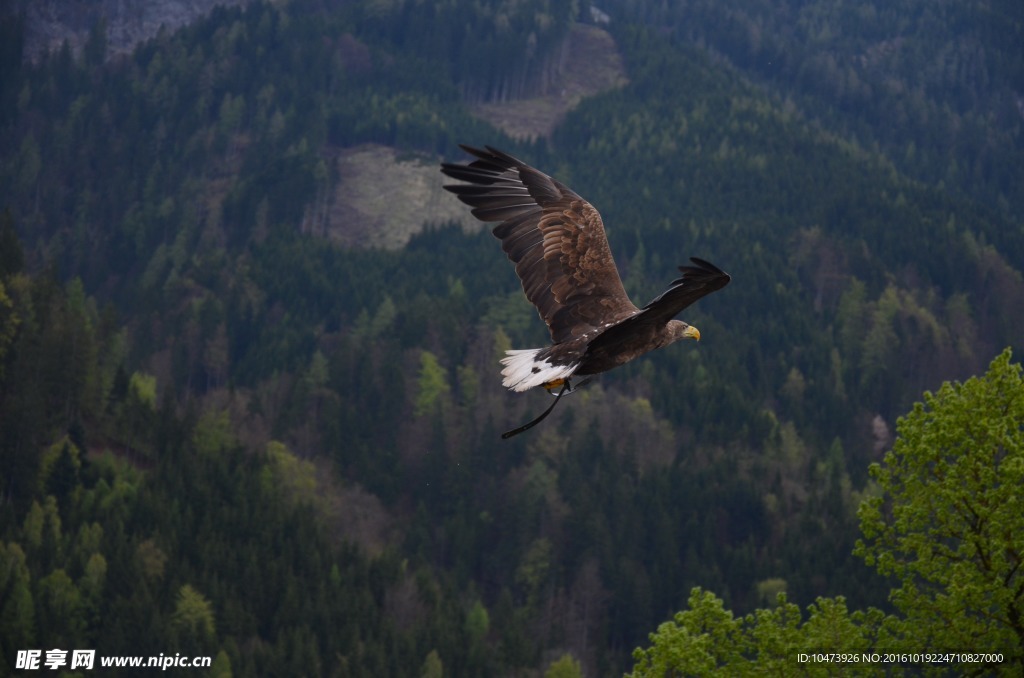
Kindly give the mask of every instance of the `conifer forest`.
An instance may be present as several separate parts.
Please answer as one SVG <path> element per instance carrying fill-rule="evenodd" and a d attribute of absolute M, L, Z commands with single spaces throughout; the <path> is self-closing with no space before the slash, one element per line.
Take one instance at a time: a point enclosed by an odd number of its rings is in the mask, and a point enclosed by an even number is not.
<path fill-rule="evenodd" d="M 40 48 L 39 5 L 0 1 L 0 675 L 155 675 L 160 669 L 100 668 L 100 656 L 208 656 L 209 667 L 170 669 L 172 676 L 563 677 L 722 675 L 1023 675 L 1024 655 L 1024 4 L 1006 0 L 258 0 L 220 6 L 125 44 L 126 3 L 70 2 L 75 24 Z M 547 346 L 551 340 L 496 239 L 443 186 L 439 163 L 468 161 L 459 144 L 497 147 L 556 177 L 600 209 L 624 285 L 638 307 L 662 293 L 692 255 L 716 263 L 733 282 L 683 312 L 702 340 L 677 343 L 599 376 L 527 433 L 500 439 L 551 403 L 541 388 L 516 394 L 502 387 L 499 361 L 509 349 Z M 97 667 L 25 670 L 26 650 L 96 650 Z M 858 657 L 858 664 L 823 663 L 823 653 Z"/>

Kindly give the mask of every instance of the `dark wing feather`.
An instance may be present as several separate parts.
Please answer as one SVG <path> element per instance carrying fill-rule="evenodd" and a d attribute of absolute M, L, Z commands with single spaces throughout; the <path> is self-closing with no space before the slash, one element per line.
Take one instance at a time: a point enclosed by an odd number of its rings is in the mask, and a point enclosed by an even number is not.
<path fill-rule="evenodd" d="M 732 280 L 729 275 L 714 265 L 700 258 L 690 257 L 693 265 L 679 266 L 682 277 L 672 282 L 669 288 L 649 303 L 637 313 L 605 331 L 591 342 L 590 347 L 595 350 L 624 341 L 629 337 L 643 332 L 643 326 L 657 325 L 661 327 L 683 310 L 703 297 L 726 286 Z"/>
<path fill-rule="evenodd" d="M 649 317 L 654 322 L 666 322 L 703 297 L 726 286 L 731 280 L 730 276 L 716 266 L 700 258 L 690 257 L 693 265 L 679 266 L 682 277 L 672 282 L 668 289 L 645 306 L 642 310 L 642 315 Z"/>
<path fill-rule="evenodd" d="M 527 297 L 537 308 L 555 343 L 572 340 L 593 329 L 616 323 L 640 311 L 629 300 L 615 265 L 600 216 L 596 209 L 566 186 L 515 158 L 489 146 L 484 149 L 461 146 L 477 159 L 467 165 L 443 163 L 442 173 L 469 184 L 444 186 L 472 209 L 472 213 L 481 220 L 501 222 L 492 231 L 513 263 Z"/>

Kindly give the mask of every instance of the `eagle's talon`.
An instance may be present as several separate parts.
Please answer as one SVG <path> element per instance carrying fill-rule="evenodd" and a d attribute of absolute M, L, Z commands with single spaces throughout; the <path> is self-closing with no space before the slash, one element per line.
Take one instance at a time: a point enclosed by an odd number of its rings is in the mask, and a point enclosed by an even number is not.
<path fill-rule="evenodd" d="M 560 397 L 569 395 L 577 391 L 592 380 L 592 377 L 588 377 L 573 385 L 570 378 L 557 379 L 542 385 L 553 397 Z M 563 386 L 565 387 L 563 391 L 556 392 L 555 389 Z"/>
<path fill-rule="evenodd" d="M 550 394 L 556 397 L 560 394 L 556 391 L 564 385 L 566 385 L 566 393 L 570 393 L 574 390 L 571 385 L 568 378 L 562 378 L 541 384 Z"/>

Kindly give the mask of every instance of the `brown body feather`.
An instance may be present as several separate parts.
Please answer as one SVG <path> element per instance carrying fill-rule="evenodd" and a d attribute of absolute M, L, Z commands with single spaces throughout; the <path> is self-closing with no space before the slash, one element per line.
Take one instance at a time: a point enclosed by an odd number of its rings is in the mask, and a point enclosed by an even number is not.
<path fill-rule="evenodd" d="M 694 333 L 687 333 L 688 324 L 671 319 L 696 300 L 728 284 L 729 275 L 703 260 L 692 258 L 693 266 L 679 267 L 683 274 L 669 289 L 641 310 L 630 301 L 618 274 L 599 211 L 565 185 L 513 157 L 490 147 L 483 148 L 461 147 L 477 159 L 467 165 L 444 163 L 441 170 L 448 176 L 470 183 L 444 186 L 473 208 L 472 213 L 483 221 L 500 222 L 492 231 L 513 263 L 527 297 L 548 326 L 554 344 L 531 355 L 537 366 L 569 366 L 569 373 L 585 375 L 603 372 Z"/>

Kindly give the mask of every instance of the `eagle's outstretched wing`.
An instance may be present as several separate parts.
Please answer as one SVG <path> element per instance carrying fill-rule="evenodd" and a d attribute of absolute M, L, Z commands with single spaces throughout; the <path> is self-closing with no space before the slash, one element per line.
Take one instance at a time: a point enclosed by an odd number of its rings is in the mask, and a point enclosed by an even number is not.
<path fill-rule="evenodd" d="M 703 297 L 726 286 L 731 280 L 731 276 L 709 262 L 696 257 L 690 257 L 692 265 L 680 266 L 682 277 L 672 282 L 669 288 L 633 315 L 625 319 L 596 337 L 591 344 L 591 348 L 596 349 L 621 341 L 628 336 L 640 333 L 643 325 L 663 326 L 683 310 Z"/>
<path fill-rule="evenodd" d="M 695 257 L 690 257 L 691 265 L 679 266 L 682 277 L 672 282 L 668 289 L 642 308 L 642 315 L 654 322 L 666 322 L 703 297 L 726 286 L 731 280 L 730 275 L 705 260 Z"/>
<path fill-rule="evenodd" d="M 628 298 L 613 259 L 600 215 L 592 205 L 563 184 L 517 159 L 488 146 L 483 149 L 460 146 L 478 159 L 467 165 L 444 163 L 441 170 L 445 175 L 470 183 L 444 186 L 473 208 L 472 213 L 481 221 L 500 222 L 492 231 L 513 263 L 529 301 L 534 304 L 548 327 L 554 344 L 569 341 L 593 330 L 617 323 L 641 311 Z"/>

